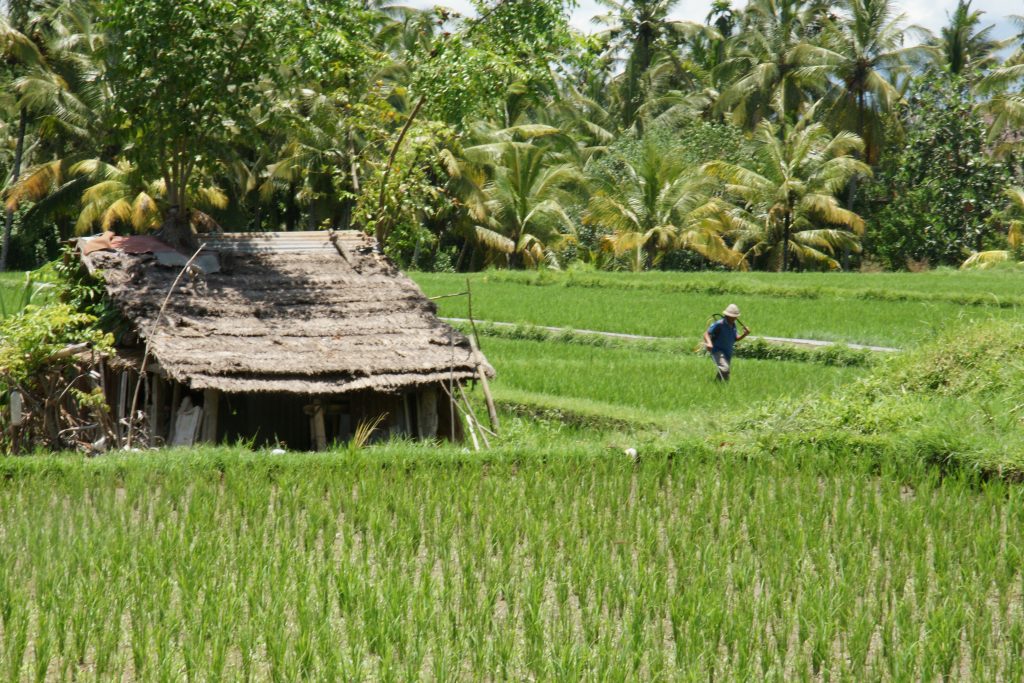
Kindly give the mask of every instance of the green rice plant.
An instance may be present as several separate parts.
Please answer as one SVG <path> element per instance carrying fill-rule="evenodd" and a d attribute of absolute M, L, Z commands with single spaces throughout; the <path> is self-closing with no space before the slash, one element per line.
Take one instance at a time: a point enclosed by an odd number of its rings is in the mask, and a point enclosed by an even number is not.
<path fill-rule="evenodd" d="M 828 391 L 856 378 L 856 369 L 743 359 L 736 361 L 732 383 L 723 387 L 714 381 L 715 371 L 710 359 L 690 352 L 637 354 L 628 349 L 592 347 L 491 339 L 488 343 L 488 359 L 500 369 L 492 387 L 497 400 L 541 407 L 562 411 L 561 420 L 568 412 L 599 417 L 589 426 L 601 425 L 601 417 L 611 421 L 603 426 L 615 427 L 650 424 L 665 421 L 694 420 L 712 425 L 721 414 L 755 403 L 763 396 L 795 396 Z"/>
<path fill-rule="evenodd" d="M 620 679 L 847 680 L 958 677 L 1016 679 L 1024 634 L 1024 613 L 1019 606 L 1024 490 L 1008 482 L 915 471 L 878 473 L 868 456 L 826 462 L 647 446 L 639 461 L 568 438 L 527 451 L 503 445 L 478 456 L 455 448 L 425 449 L 406 443 L 368 445 L 366 458 L 346 459 L 331 453 L 270 455 L 224 448 L 92 459 L 57 457 L 0 460 L 0 588 L 0 615 L 13 625 L 0 631 L 3 676 L 11 673 L 7 653 L 19 649 L 17 614 L 28 615 L 18 679 L 36 677 L 38 644 L 52 641 L 48 677 L 92 678 L 102 662 L 105 678 L 271 680 L 466 678 Z M 73 618 L 62 654 L 53 625 L 62 606 L 94 617 L 79 621 L 86 654 L 78 658 Z"/>
<path fill-rule="evenodd" d="M 555 278 L 556 286 L 533 286 L 517 276 L 491 273 L 477 275 L 473 281 L 473 311 L 478 321 L 495 321 L 676 338 L 695 345 L 713 313 L 720 312 L 731 301 L 739 304 L 754 335 L 823 340 L 846 343 L 871 344 L 901 348 L 927 340 L 956 321 L 981 323 L 993 319 L 1024 319 L 1024 306 L 1020 306 L 1019 276 L 1015 274 L 984 282 L 984 287 L 993 286 L 995 291 L 975 294 L 979 301 L 996 301 L 1001 307 L 965 306 L 967 302 L 937 295 L 942 292 L 958 291 L 960 280 L 943 275 L 923 285 L 926 296 L 901 296 L 903 279 L 888 280 L 877 298 L 864 297 L 843 288 L 818 292 L 812 297 L 780 297 L 776 290 L 756 287 L 735 291 L 729 287 L 766 274 L 731 274 L 719 276 L 723 286 L 716 288 L 655 288 L 620 287 L 616 283 L 635 281 L 631 274 L 607 274 L 612 286 L 572 287 Z M 449 293 L 456 282 L 445 275 L 416 275 L 428 296 Z M 456 297 L 437 301 L 441 315 L 464 319 L 467 314 L 465 301 Z M 649 275 L 654 282 L 685 283 L 702 274 L 654 273 L 637 276 L 646 283 Z M 892 292 L 884 301 L 881 293 Z"/>
<path fill-rule="evenodd" d="M 476 327 L 480 336 L 511 340 L 541 341 L 602 348 L 620 348 L 638 352 L 671 353 L 684 354 L 694 352 L 694 345 L 685 340 L 673 339 L 634 339 L 566 330 L 558 332 L 534 325 L 499 326 L 491 324 L 483 324 Z M 814 349 L 768 342 L 762 339 L 750 339 L 735 348 L 736 357 L 769 360 L 777 360 L 811 362 L 848 367 L 863 367 L 873 365 L 880 355 L 865 349 L 853 349 L 841 344 Z M 465 323 L 455 323 L 455 327 L 468 335 L 471 327 Z"/>
<path fill-rule="evenodd" d="M 1019 307 L 1024 301 L 1019 292 L 1020 272 L 1014 270 L 965 273 L 956 269 L 941 269 L 926 273 L 864 273 L 670 272 L 625 273 L 584 271 L 517 271 L 493 270 L 471 276 L 472 284 L 496 282 L 535 287 L 559 287 L 589 289 L 617 289 L 636 292 L 691 293 L 698 294 L 807 299 L 839 299 L 850 298 L 885 302 L 900 301 L 941 301 L 962 305 L 1007 308 Z M 462 286 L 464 275 L 415 273 L 416 280 L 429 289 L 448 287 L 451 292 Z"/>
<path fill-rule="evenodd" d="M 1024 382 L 1024 367 L 1019 360 L 1024 349 L 1021 324 L 1002 321 L 978 327 L 951 330 L 931 344 L 891 360 L 857 382 L 830 396 L 815 396 L 796 401 L 769 402 L 736 423 L 741 441 L 756 441 L 756 450 L 802 452 L 837 455 L 870 453 L 877 462 L 900 462 L 967 472 L 977 476 L 996 476 L 1024 480 L 1024 437 L 1020 428 L 1019 398 Z"/>

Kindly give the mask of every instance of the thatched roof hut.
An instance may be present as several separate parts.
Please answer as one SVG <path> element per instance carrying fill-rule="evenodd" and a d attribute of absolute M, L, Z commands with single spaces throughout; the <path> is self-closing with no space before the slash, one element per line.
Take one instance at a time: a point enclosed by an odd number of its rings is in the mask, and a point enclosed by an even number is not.
<path fill-rule="evenodd" d="M 299 397 L 309 415 L 309 406 L 349 397 L 376 395 L 399 396 L 475 378 L 479 369 L 491 376 L 494 370 L 471 348 L 468 338 L 436 318 L 436 306 L 378 250 L 372 238 L 358 231 L 322 232 L 240 233 L 200 238 L 204 250 L 189 274 L 183 278 L 156 323 L 162 306 L 187 257 L 151 237 L 116 237 L 109 234 L 80 240 L 81 260 L 88 270 L 101 275 L 111 300 L 133 327 L 140 343 L 125 345 L 124 356 L 137 355 L 148 340 L 152 368 L 161 378 L 192 392 L 217 392 L 229 396 Z M 242 430 L 224 435 L 218 428 L 216 435 L 246 437 Z M 420 431 L 407 424 L 413 436 Z"/>

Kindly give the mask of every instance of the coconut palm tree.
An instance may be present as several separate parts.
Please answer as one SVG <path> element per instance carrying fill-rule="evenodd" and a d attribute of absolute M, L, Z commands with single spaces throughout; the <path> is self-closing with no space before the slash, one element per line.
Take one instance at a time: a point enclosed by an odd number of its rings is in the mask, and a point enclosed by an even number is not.
<path fill-rule="evenodd" d="M 803 67 L 805 71 L 817 70 L 828 74 L 831 85 L 825 99 L 824 116 L 834 130 L 851 130 L 864 140 L 866 161 L 872 164 L 878 161 L 883 132 L 882 116 L 902 99 L 893 79 L 906 68 L 908 59 L 925 53 L 926 49 L 919 46 L 904 47 L 905 15 L 897 12 L 894 0 L 843 0 L 841 6 L 845 14 L 836 22 L 828 24 L 819 44 L 806 43 L 797 47 L 796 52 L 802 62 L 815 65 Z"/>
<path fill-rule="evenodd" d="M 931 41 L 935 48 L 938 64 L 952 73 L 969 77 L 993 66 L 998 60 L 998 52 L 1006 43 L 992 38 L 993 25 L 980 28 L 983 11 L 971 9 L 971 0 L 960 0 L 952 13 L 948 15 L 948 24 L 941 29 L 939 37 Z"/>
<path fill-rule="evenodd" d="M 680 155 L 658 147 L 655 142 L 647 140 L 638 159 L 622 159 L 592 176 L 591 183 L 594 190 L 583 218 L 584 222 L 608 233 L 602 240 L 602 245 L 617 256 L 628 254 L 631 269 L 635 272 L 651 266 L 665 253 L 676 248 L 692 250 L 713 261 L 736 268 L 742 266 L 742 256 L 728 247 L 714 223 L 703 221 L 709 197 L 707 178 L 688 172 L 680 160 Z"/>
<path fill-rule="evenodd" d="M 822 5 L 806 0 L 752 0 L 741 17 L 740 29 L 734 37 L 730 56 L 715 69 L 719 79 L 729 84 L 723 91 L 716 105 L 718 114 L 730 113 L 737 124 L 752 128 L 762 119 L 773 117 L 793 123 L 802 110 L 825 91 L 828 85 L 826 72 L 808 63 L 804 46 L 822 31 L 820 27 L 826 22 Z"/>
<path fill-rule="evenodd" d="M 565 209 L 575 200 L 570 189 L 583 180 L 577 166 L 565 162 L 547 146 L 535 140 L 506 140 L 469 147 L 465 153 L 468 160 L 487 169 L 489 178 L 482 187 L 484 219 L 476 222 L 474 231 L 477 242 L 490 251 L 502 255 L 510 268 L 523 264 L 537 266 L 547 257 L 551 257 L 551 249 L 574 233 L 574 226 Z"/>
<path fill-rule="evenodd" d="M 625 63 L 618 90 L 620 122 L 622 128 L 628 129 L 638 122 L 638 114 L 644 99 L 642 79 L 658 55 L 672 49 L 684 39 L 701 31 L 702 27 L 694 22 L 671 20 L 668 17 L 678 0 L 599 0 L 611 10 L 608 14 L 597 17 L 595 21 L 608 27 L 604 33 L 609 53 L 615 55 L 625 55 Z"/>
<path fill-rule="evenodd" d="M 69 204 L 78 203 L 75 233 L 81 235 L 97 230 L 126 230 L 130 232 L 146 232 L 156 230 L 162 225 L 167 207 L 166 187 L 163 180 L 148 180 L 125 160 L 111 165 L 95 158 L 71 163 L 66 160 L 58 160 L 41 165 L 31 170 L 9 193 L 7 208 L 15 211 L 23 201 L 34 202 L 25 220 L 34 220 L 36 216 L 67 208 Z M 228 197 L 216 187 L 204 186 L 190 191 L 191 207 L 188 219 L 193 228 L 203 232 L 220 228 L 207 212 L 227 207 Z"/>
<path fill-rule="evenodd" d="M 863 142 L 854 133 L 842 132 L 834 136 L 821 123 L 804 124 L 781 133 L 771 122 L 761 122 L 755 134 L 760 143 L 758 158 L 751 168 L 719 161 L 710 162 L 703 167 L 704 172 L 723 183 L 723 208 L 714 219 L 734 240 L 734 247 L 752 264 L 783 271 L 789 270 L 793 259 L 803 266 L 839 268 L 834 256 L 839 248 L 860 252 L 858 236 L 864 230 L 863 220 L 855 213 L 842 207 L 836 197 L 854 175 L 871 176 L 870 167 L 850 155 L 863 150 Z"/>
<path fill-rule="evenodd" d="M 1010 17 L 1020 30 L 1017 39 L 1021 41 L 1021 46 L 1001 64 L 994 68 L 979 81 L 975 88 L 978 94 L 987 98 L 979 104 L 979 111 L 990 119 L 990 140 L 996 140 L 1005 133 L 1010 133 L 1010 148 L 1019 145 L 1020 141 L 1017 132 L 1024 127 L 1024 91 L 1020 88 L 1024 80 L 1024 16 L 1015 15 Z"/>
<path fill-rule="evenodd" d="M 4 57 L 13 61 L 24 69 L 46 69 L 46 60 L 28 25 L 34 20 L 33 11 L 37 9 L 30 3 L 6 3 L 4 7 L 7 14 L 0 16 L 0 48 Z M 21 173 L 28 124 L 29 110 L 25 103 L 18 103 L 18 126 L 16 136 L 16 146 L 11 171 L 7 180 L 7 186 L 16 181 Z M 2 242 L 0 246 L 0 271 L 6 271 L 14 216 L 13 210 L 8 209 L 5 214 Z"/>

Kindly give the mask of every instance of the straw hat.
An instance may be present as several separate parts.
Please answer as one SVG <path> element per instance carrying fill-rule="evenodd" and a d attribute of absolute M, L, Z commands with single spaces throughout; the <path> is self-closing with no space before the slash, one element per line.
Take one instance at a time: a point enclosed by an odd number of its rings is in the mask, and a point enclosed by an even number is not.
<path fill-rule="evenodd" d="M 723 312 L 723 316 L 734 318 L 740 317 L 740 310 L 737 305 L 733 304 L 729 304 Z"/>

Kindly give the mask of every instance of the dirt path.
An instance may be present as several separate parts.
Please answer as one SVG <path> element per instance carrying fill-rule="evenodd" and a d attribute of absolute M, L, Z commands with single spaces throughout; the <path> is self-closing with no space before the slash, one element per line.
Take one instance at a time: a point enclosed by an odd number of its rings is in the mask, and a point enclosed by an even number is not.
<path fill-rule="evenodd" d="M 756 336 L 750 335 L 749 340 L 762 340 L 768 343 L 793 346 L 804 348 L 822 348 L 836 345 L 845 346 L 852 349 L 887 353 L 900 352 L 898 348 L 806 339 L 763 336 Z M 536 325 L 531 325 L 535 328 L 556 333 L 572 332 L 587 335 L 595 335 L 613 338 L 642 341 L 667 341 L 677 338 L 641 335 L 603 331 Z M 510 328 L 519 327 L 516 323 L 477 320 L 476 324 Z M 469 323 L 469 319 L 461 318 L 440 318 L 449 323 Z"/>

